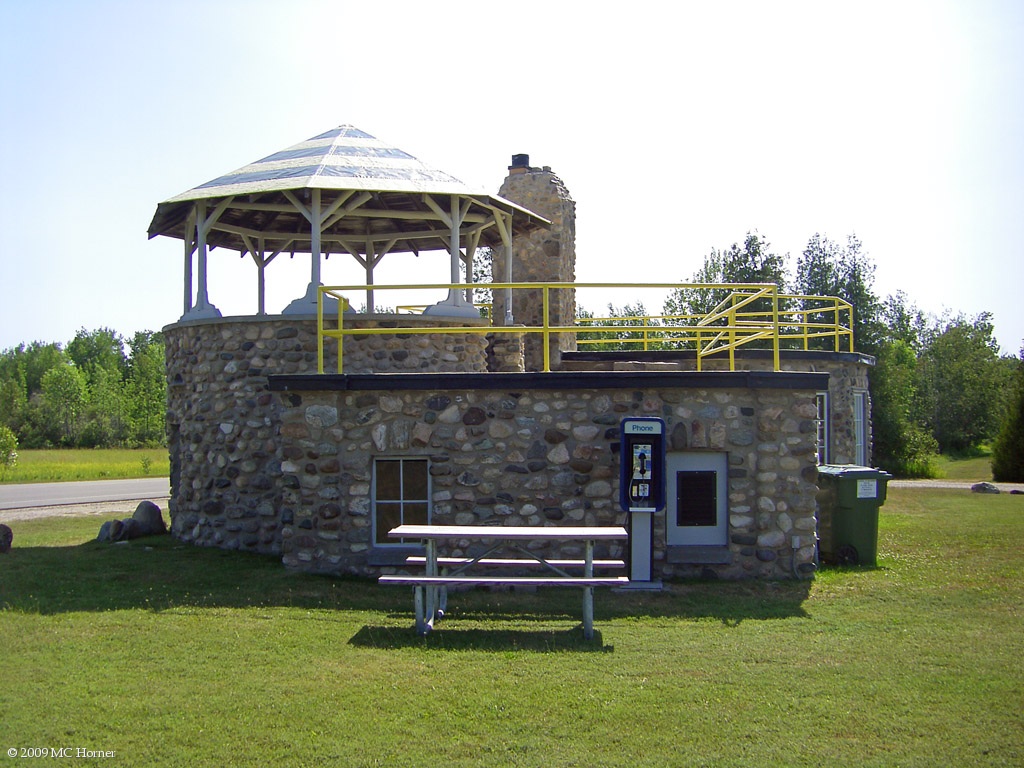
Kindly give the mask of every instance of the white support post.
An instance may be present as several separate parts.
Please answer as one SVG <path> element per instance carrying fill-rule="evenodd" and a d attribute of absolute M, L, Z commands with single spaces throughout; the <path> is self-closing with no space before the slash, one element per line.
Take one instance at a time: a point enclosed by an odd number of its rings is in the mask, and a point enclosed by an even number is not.
<path fill-rule="evenodd" d="M 206 201 L 197 201 L 194 207 L 194 215 L 196 239 L 196 248 L 198 252 L 198 288 L 195 304 L 187 309 L 181 319 L 185 320 L 214 318 L 222 316 L 220 311 L 209 302 L 208 289 L 208 269 L 207 236 L 213 223 L 226 206 L 223 202 L 213 214 L 207 217 Z M 186 279 L 188 293 L 191 298 L 191 269 L 189 269 Z M 189 257 L 189 265 L 191 268 L 191 257 Z"/>
<path fill-rule="evenodd" d="M 321 230 L 322 222 L 321 199 L 321 189 L 313 188 L 312 193 L 312 202 L 310 223 L 311 227 L 311 284 L 316 287 L 322 286 L 321 275 Z"/>
<path fill-rule="evenodd" d="M 374 283 L 374 268 L 376 264 L 376 255 L 374 252 L 374 245 L 372 241 L 368 240 L 367 242 L 365 258 L 363 262 L 365 267 L 365 278 L 367 287 L 366 294 L 366 312 L 372 315 L 375 311 L 374 303 L 375 299 L 374 291 L 371 287 Z"/>
<path fill-rule="evenodd" d="M 460 231 L 461 227 L 460 200 L 458 195 L 452 195 L 450 200 L 451 208 L 450 247 L 450 269 L 451 283 L 456 284 L 460 282 L 459 266 L 460 256 Z M 454 296 L 449 297 L 456 306 L 464 305 L 464 301 L 457 291 Z"/>
<path fill-rule="evenodd" d="M 257 267 L 258 273 L 258 315 L 263 317 L 266 313 L 265 306 L 265 269 L 270 260 L 265 257 L 265 238 L 261 237 L 257 238 L 257 245 L 254 250 L 252 245 L 249 241 L 247 236 L 243 236 L 243 239 L 249 247 L 251 255 Z"/>
<path fill-rule="evenodd" d="M 322 252 L 321 243 L 323 220 L 324 216 L 321 204 L 321 190 L 314 187 L 311 191 L 311 204 L 308 208 L 291 193 L 285 191 L 285 196 L 305 217 L 310 225 L 310 256 L 311 260 L 310 281 L 304 295 L 292 301 L 284 310 L 283 314 L 316 314 L 318 310 L 318 289 L 322 285 L 321 276 L 321 264 Z"/>
<path fill-rule="evenodd" d="M 510 214 L 506 222 L 503 214 L 495 209 L 492 214 L 496 225 L 500 234 L 505 252 L 505 273 L 502 280 L 507 283 L 512 283 L 512 264 L 513 250 L 512 227 L 512 218 Z M 505 310 L 504 323 L 505 327 L 514 325 L 514 315 L 512 305 L 512 288 L 508 286 L 505 290 Z"/>
<path fill-rule="evenodd" d="M 426 194 L 423 201 L 449 226 L 450 282 L 456 284 L 461 283 L 459 269 L 461 224 L 469 210 L 470 201 L 467 200 L 464 207 L 460 196 L 454 193 L 450 198 L 450 213 L 444 210 Z M 471 302 L 467 305 L 464 293 L 451 288 L 449 294 L 444 300 L 426 308 L 423 314 L 428 314 L 470 318 L 480 317 Z"/>
<path fill-rule="evenodd" d="M 192 307 L 192 293 L 193 285 L 192 256 L 194 252 L 194 241 L 192 240 L 191 233 L 188 233 L 184 240 L 184 303 L 183 316 L 187 315 Z"/>
<path fill-rule="evenodd" d="M 197 227 L 197 246 L 199 253 L 198 265 L 199 273 L 199 289 L 196 301 L 196 307 L 203 310 L 208 304 L 207 246 L 206 239 L 206 204 L 200 201 L 197 205 L 196 223 Z"/>

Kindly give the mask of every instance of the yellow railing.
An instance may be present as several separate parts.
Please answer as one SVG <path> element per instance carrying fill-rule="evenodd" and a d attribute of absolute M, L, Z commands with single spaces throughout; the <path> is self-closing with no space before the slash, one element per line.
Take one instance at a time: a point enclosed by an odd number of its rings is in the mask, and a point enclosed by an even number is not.
<path fill-rule="evenodd" d="M 542 318 L 540 325 L 514 325 L 515 332 L 543 336 L 543 371 L 550 371 L 550 334 L 574 334 L 579 347 L 655 350 L 695 350 L 697 371 L 702 370 L 702 360 L 712 355 L 728 353 L 730 371 L 735 369 L 735 350 L 750 345 L 773 350 L 774 370 L 780 370 L 780 351 L 785 348 L 822 348 L 822 339 L 832 351 L 853 351 L 853 306 L 837 297 L 782 295 L 773 284 L 723 284 L 519 283 L 447 284 L 372 286 L 374 291 L 392 290 L 405 292 L 429 290 L 461 291 L 484 288 L 496 291 L 541 290 Z M 573 325 L 553 325 L 550 320 L 550 291 L 569 289 L 659 289 L 726 292 L 724 300 L 704 314 L 653 315 L 578 318 Z M 347 314 L 348 302 L 344 292 L 364 292 L 369 286 L 321 286 L 318 295 L 318 372 L 324 373 L 324 340 L 336 339 L 338 347 L 337 373 L 343 373 L 343 338 L 352 335 L 464 333 L 487 334 L 504 327 L 491 325 L 489 309 L 476 323 L 458 323 L 458 318 L 436 315 L 447 322 L 444 326 L 405 325 L 389 317 L 388 327 L 344 327 Z M 324 310 L 325 298 L 339 300 L 334 328 L 327 328 Z M 399 313 L 420 310 L 427 305 L 401 305 Z"/>

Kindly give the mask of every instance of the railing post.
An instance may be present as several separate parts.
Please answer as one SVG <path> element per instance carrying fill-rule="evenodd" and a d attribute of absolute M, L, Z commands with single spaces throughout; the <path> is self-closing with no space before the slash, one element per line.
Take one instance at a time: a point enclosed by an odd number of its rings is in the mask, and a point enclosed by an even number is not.
<path fill-rule="evenodd" d="M 542 319 L 543 337 L 543 368 L 544 372 L 550 372 L 550 344 L 549 301 L 549 284 L 544 284 L 542 289 L 543 305 L 543 315 Z"/>
<path fill-rule="evenodd" d="M 344 311 L 347 307 L 348 303 L 344 297 L 338 296 L 338 303 L 337 334 L 337 374 L 343 374 L 343 323 Z"/>
<path fill-rule="evenodd" d="M 735 307 L 736 295 L 734 292 L 731 298 L 732 306 L 728 314 L 727 318 L 729 325 L 729 359 L 730 371 L 735 371 L 735 356 L 736 334 L 736 314 Z"/>
<path fill-rule="evenodd" d="M 323 294 L 324 290 L 322 286 L 317 288 L 317 370 L 318 374 L 324 374 L 324 337 L 323 314 Z"/>
<path fill-rule="evenodd" d="M 774 370 L 777 372 L 781 370 L 780 353 L 779 322 L 779 307 L 778 286 L 772 286 L 772 301 L 773 319 L 774 337 L 773 341 L 774 353 Z"/>
<path fill-rule="evenodd" d="M 838 301 L 839 300 L 833 299 L 834 309 L 834 322 L 833 326 L 834 334 L 834 351 L 839 352 L 841 349 L 841 338 L 843 334 L 841 332 L 840 309 Z"/>

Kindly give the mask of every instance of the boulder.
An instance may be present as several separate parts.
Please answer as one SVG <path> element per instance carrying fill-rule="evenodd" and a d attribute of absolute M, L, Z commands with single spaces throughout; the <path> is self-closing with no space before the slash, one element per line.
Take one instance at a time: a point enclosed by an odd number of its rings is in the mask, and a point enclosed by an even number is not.
<path fill-rule="evenodd" d="M 0 524 L 0 554 L 6 553 L 11 549 L 13 538 L 13 533 L 11 528 L 6 525 Z"/>
<path fill-rule="evenodd" d="M 96 540 L 100 542 L 111 542 L 111 529 L 114 522 L 120 522 L 118 521 L 107 521 L 102 524 Z"/>
<path fill-rule="evenodd" d="M 136 537 L 137 523 L 131 518 L 126 518 L 122 520 L 115 520 L 111 521 L 110 532 L 110 541 L 115 543 L 128 540 Z"/>
<path fill-rule="evenodd" d="M 121 520 L 111 520 L 102 524 L 96 541 L 111 542 L 121 542 L 140 537 L 167 534 L 168 530 L 159 507 L 151 501 L 143 501 L 137 507 L 132 517 Z"/>
<path fill-rule="evenodd" d="M 975 493 L 998 494 L 1000 493 L 999 488 L 992 484 L 987 482 L 981 482 L 971 486 L 971 491 Z"/>
<path fill-rule="evenodd" d="M 150 501 L 142 501 L 137 507 L 132 517 L 139 525 L 139 536 L 166 534 L 168 531 L 160 509 L 156 504 Z"/>

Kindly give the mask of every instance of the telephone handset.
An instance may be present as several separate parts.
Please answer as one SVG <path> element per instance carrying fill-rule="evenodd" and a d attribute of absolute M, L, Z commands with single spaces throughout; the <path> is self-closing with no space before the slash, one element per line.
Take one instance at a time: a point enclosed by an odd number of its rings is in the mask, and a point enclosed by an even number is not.
<path fill-rule="evenodd" d="M 649 468 L 650 464 L 651 446 L 648 444 L 639 444 L 634 446 L 634 464 L 633 477 L 636 479 L 650 479 L 650 472 Z"/>

